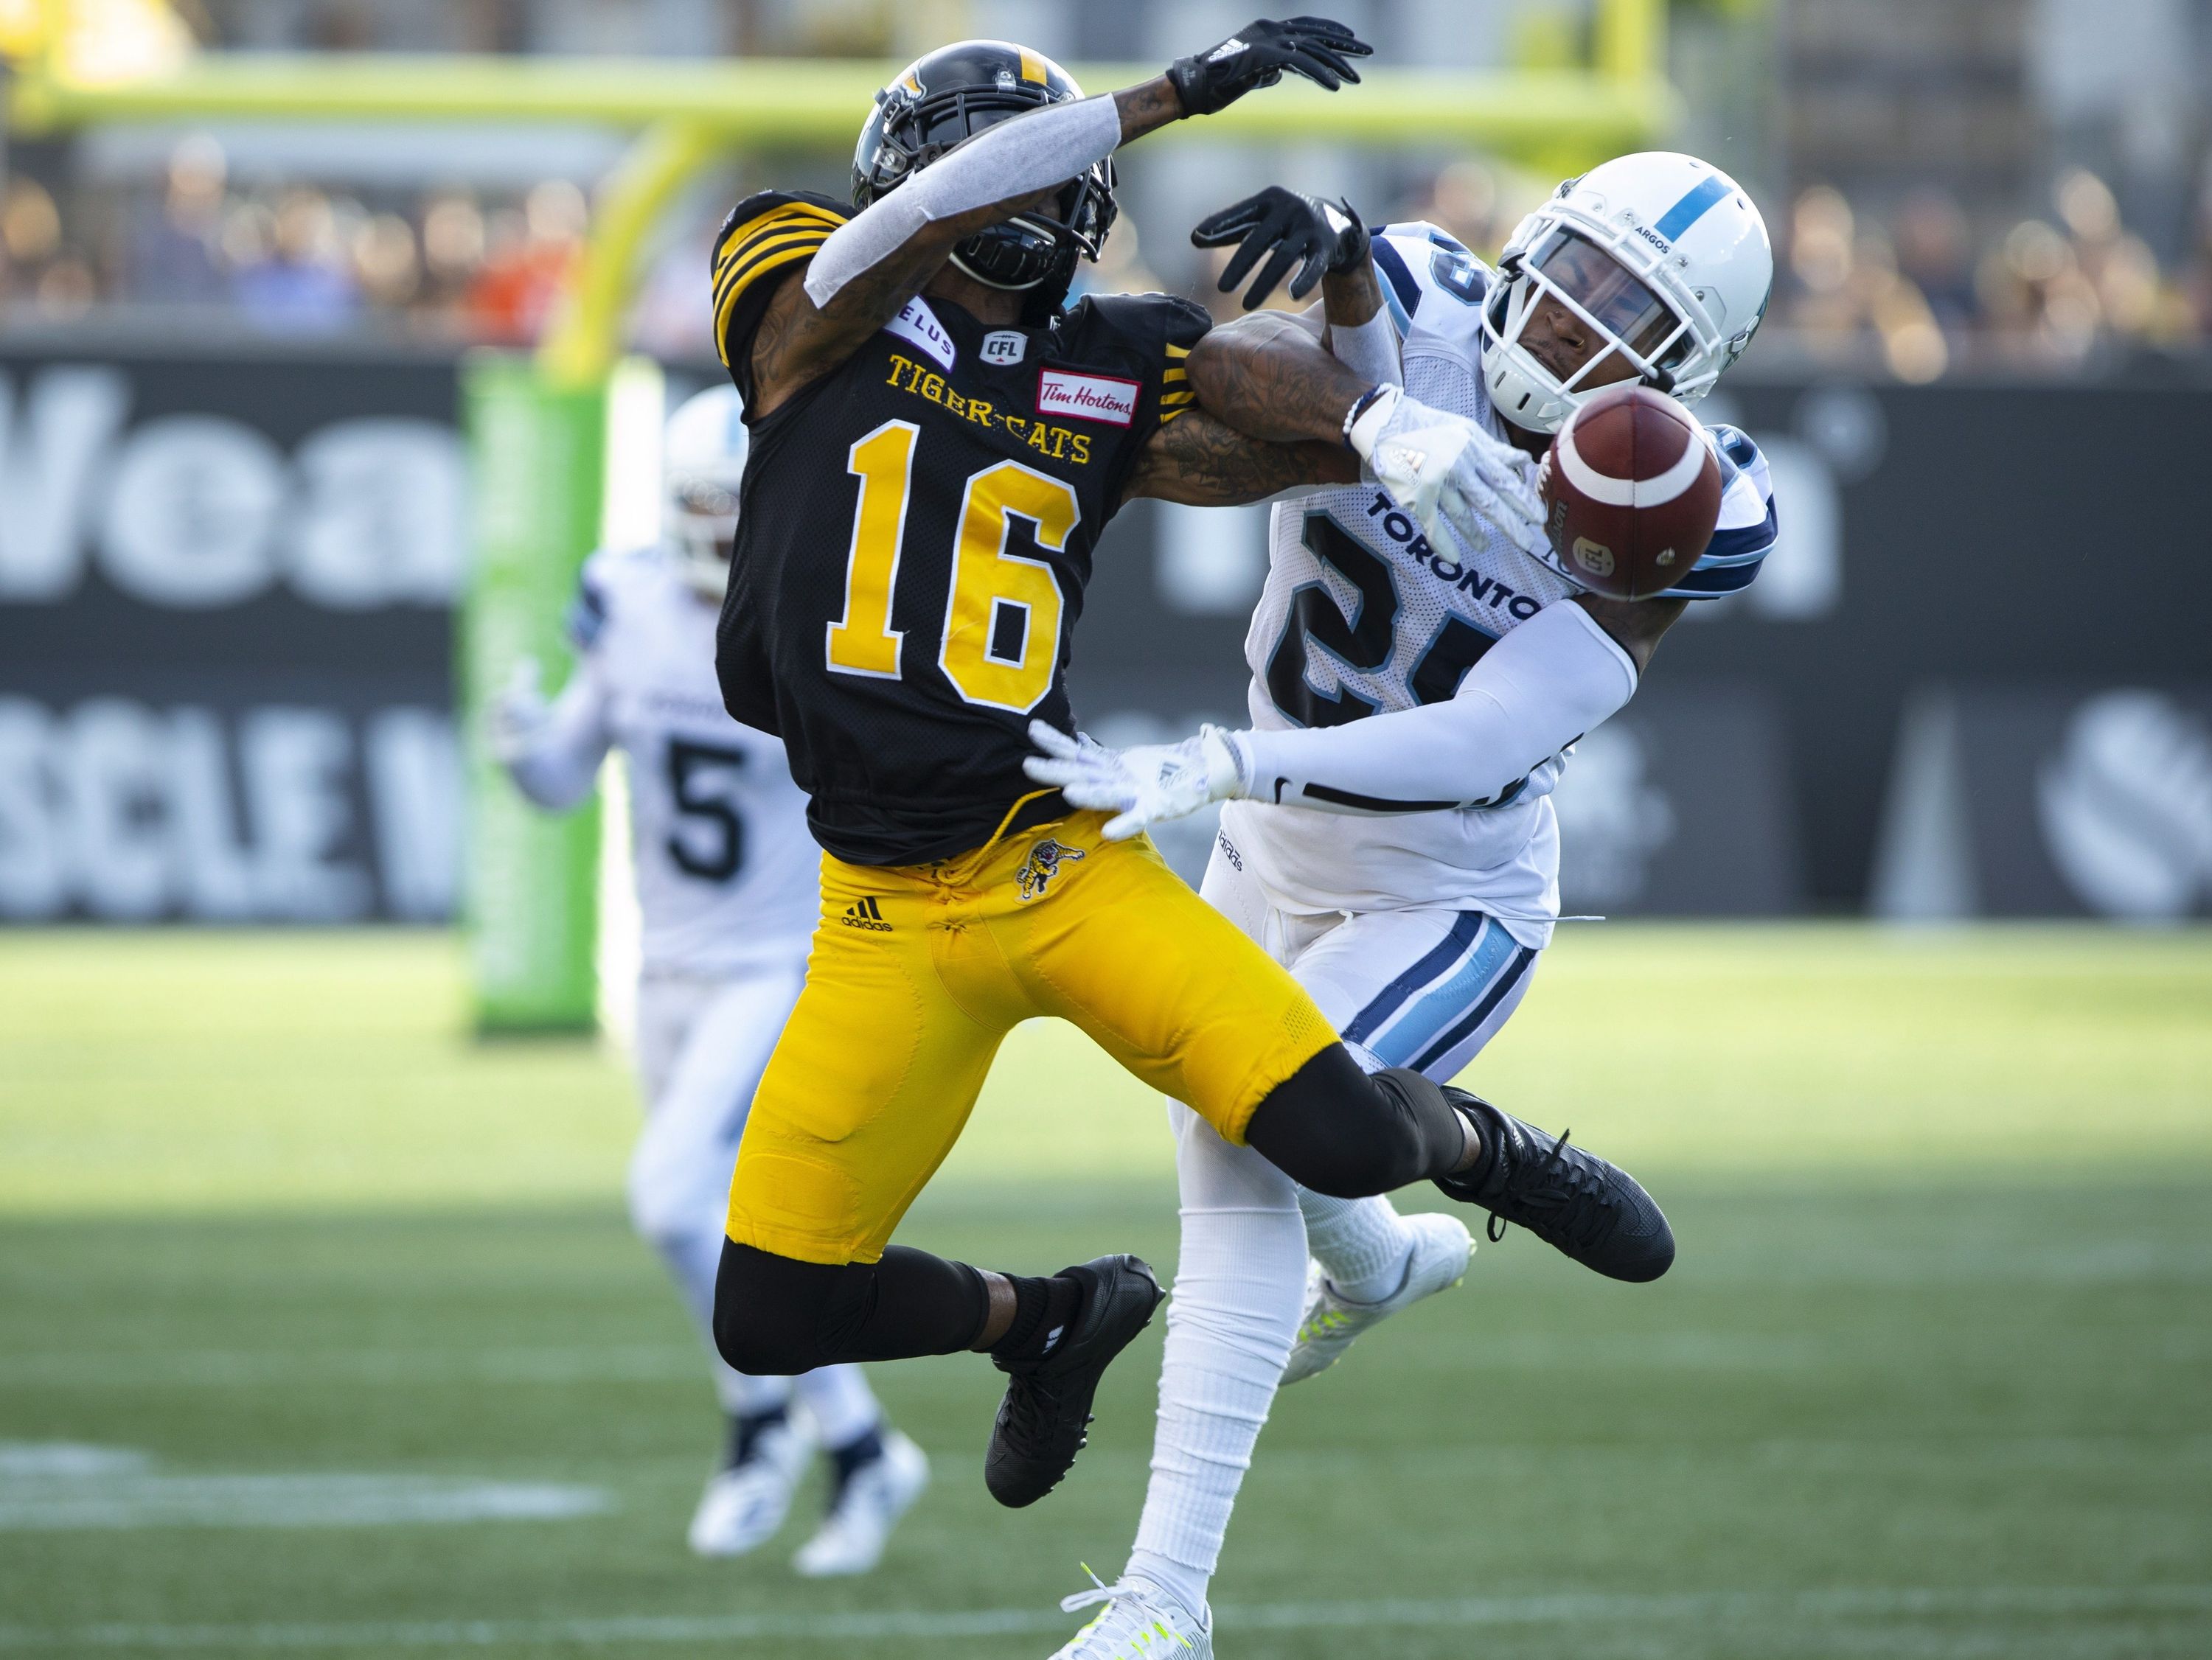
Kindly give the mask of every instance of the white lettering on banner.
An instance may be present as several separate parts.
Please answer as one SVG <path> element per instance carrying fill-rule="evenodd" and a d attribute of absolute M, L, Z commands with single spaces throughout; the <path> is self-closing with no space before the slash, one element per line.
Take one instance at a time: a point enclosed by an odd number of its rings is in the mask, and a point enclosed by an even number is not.
<path fill-rule="evenodd" d="M 446 604 L 458 593 L 465 566 L 468 484 L 465 457 L 451 429 L 431 421 L 397 418 L 349 421 L 323 429 L 303 442 L 295 457 L 301 489 L 297 514 L 290 527 L 289 560 L 293 585 L 302 597 L 333 609 L 360 609 L 395 603 Z"/>
<path fill-rule="evenodd" d="M 131 434 L 112 474 L 100 544 L 105 572 L 125 592 L 155 604 L 198 609 L 236 603 L 260 593 L 274 579 L 273 539 L 288 488 L 283 456 L 266 436 L 234 421 L 205 415 L 177 415 L 151 421 Z"/>
<path fill-rule="evenodd" d="M 257 886 L 264 909 L 305 920 L 335 921 L 356 918 L 368 912 L 371 900 L 365 873 L 329 859 L 331 848 L 347 832 L 350 815 L 341 772 L 352 759 L 351 736 L 343 720 L 327 710 L 271 706 L 252 711 L 240 724 L 240 763 L 259 857 Z"/>
<path fill-rule="evenodd" d="M 218 718 L 208 710 L 186 706 L 173 712 L 170 722 L 170 808 L 180 883 L 179 903 L 193 917 L 214 921 L 252 918 L 257 909 L 255 872 L 251 848 L 242 833 L 227 762 L 227 747 Z"/>
<path fill-rule="evenodd" d="M 441 712 L 422 708 L 396 708 L 381 712 L 369 723 L 366 748 L 367 774 L 386 906 L 393 914 L 408 920 L 439 920 L 453 915 L 458 908 L 463 783 L 461 762 L 452 721 Z"/>
<path fill-rule="evenodd" d="M 27 920 L 55 916 L 67 906 L 68 876 L 64 865 L 64 833 L 54 809 L 54 789 L 49 763 L 53 722 L 42 706 L 21 698 L 0 698 L 0 915 Z"/>
<path fill-rule="evenodd" d="M 900 313 L 884 326 L 884 331 L 909 342 L 949 372 L 957 360 L 957 347 L 950 334 L 920 295 L 908 300 Z"/>
<path fill-rule="evenodd" d="M 0 600 L 52 601 L 73 591 L 82 579 L 85 514 L 95 465 L 124 422 L 131 399 L 127 377 L 104 367 L 68 367 L 46 370 L 30 382 L 19 417 L 13 377 L 0 373 Z"/>
<path fill-rule="evenodd" d="M 1142 386 L 1138 381 L 1046 368 L 1040 373 L 1036 402 L 1039 413 L 1127 427 L 1133 425 Z"/>
<path fill-rule="evenodd" d="M 58 757 L 68 805 L 64 820 L 80 893 L 86 907 L 99 918 L 141 921 L 161 914 L 169 896 L 172 867 L 161 810 L 167 779 L 163 734 L 152 713 L 140 704 L 105 698 L 79 706 L 69 720 L 69 741 Z"/>
<path fill-rule="evenodd" d="M 232 418 L 200 413 L 164 416 L 123 431 L 132 397 L 129 376 L 113 368 L 67 365 L 32 376 L 20 400 L 13 376 L 0 374 L 0 603 L 65 602 L 82 584 L 88 546 L 95 546 L 103 573 L 122 591 L 148 603 L 193 610 L 240 603 L 284 581 L 307 602 L 347 611 L 401 604 L 446 607 L 458 597 L 466 561 L 468 469 L 458 433 L 441 421 L 376 416 L 335 422 L 308 435 L 290 462 L 264 433 Z"/>
<path fill-rule="evenodd" d="M 451 718 L 428 707 L 391 707 L 369 717 L 357 744 L 352 722 L 334 710 L 293 706 L 256 707 L 230 719 L 196 706 L 161 710 L 123 699 L 97 699 L 58 716 L 28 699 L 0 697 L 0 919 L 30 920 L 76 912 L 115 921 L 179 916 L 203 921 L 348 921 L 380 912 L 407 920 L 441 920 L 457 908 L 460 862 L 461 769 Z M 343 852 L 366 844 L 375 851 L 374 875 Z M 356 802 L 366 803 L 368 824 L 358 821 Z"/>

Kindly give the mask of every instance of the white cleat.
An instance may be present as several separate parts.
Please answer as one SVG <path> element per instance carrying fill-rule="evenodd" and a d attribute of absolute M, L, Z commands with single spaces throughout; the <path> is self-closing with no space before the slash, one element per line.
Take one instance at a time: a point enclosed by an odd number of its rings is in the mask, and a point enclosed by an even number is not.
<path fill-rule="evenodd" d="M 744 1461 L 719 1472 L 709 1480 L 688 1530 L 690 1548 L 704 1557 L 734 1557 L 751 1552 L 774 1536 L 784 1522 L 809 1454 L 809 1443 L 787 1423 L 770 1426 L 761 1432 Z"/>
<path fill-rule="evenodd" d="M 1049 1660 L 1212 1660 L 1211 1624 L 1191 1620 L 1175 1599 L 1146 1581 L 1125 1579 L 1108 1587 L 1086 1568 L 1095 1588 L 1065 1597 L 1060 1605 L 1065 1613 L 1102 1603 L 1102 1610 L 1065 1645 L 1054 1652 Z"/>
<path fill-rule="evenodd" d="M 856 1469 L 817 1532 L 794 1556 L 793 1566 L 800 1575 L 811 1578 L 861 1575 L 872 1571 L 880 1560 L 892 1530 L 928 1484 L 930 1465 L 924 1452 L 905 1435 L 891 1430 L 884 1436 L 884 1456 Z"/>
<path fill-rule="evenodd" d="M 1328 1281 L 1319 1262 L 1310 1262 L 1306 1300 L 1296 1341 L 1281 1378 L 1285 1386 L 1313 1376 L 1335 1364 L 1363 1333 L 1382 1320 L 1427 1297 L 1460 1284 L 1475 1247 L 1468 1230 L 1455 1216 L 1426 1212 L 1403 1217 L 1403 1224 L 1415 1237 L 1403 1284 L 1395 1293 L 1376 1303 L 1358 1303 L 1342 1297 Z"/>

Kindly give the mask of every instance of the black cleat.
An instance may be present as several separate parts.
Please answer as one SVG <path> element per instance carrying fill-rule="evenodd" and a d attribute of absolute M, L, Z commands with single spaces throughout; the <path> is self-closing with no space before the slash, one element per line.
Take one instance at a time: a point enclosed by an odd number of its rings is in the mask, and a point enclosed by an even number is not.
<path fill-rule="evenodd" d="M 1676 1252 L 1672 1230 L 1656 1203 L 1634 1178 L 1608 1161 L 1568 1144 L 1565 1132 L 1555 1138 L 1464 1090 L 1445 1087 L 1445 1095 L 1478 1129 L 1486 1157 L 1463 1177 L 1437 1178 L 1435 1183 L 1447 1196 L 1491 1212 L 1490 1239 L 1502 1239 L 1504 1223 L 1518 1224 L 1582 1265 L 1608 1277 L 1638 1283 L 1656 1280 L 1670 1268 Z"/>
<path fill-rule="evenodd" d="M 1114 1255 L 1061 1271 L 1083 1285 L 1082 1307 L 1070 1327 L 1048 1354 L 1037 1359 L 993 1362 L 1010 1377 L 987 1454 L 985 1479 L 993 1496 L 1007 1507 L 1024 1507 L 1046 1496 L 1062 1479 L 1085 1444 L 1094 1394 L 1106 1367 L 1147 1324 L 1164 1295 L 1149 1265 L 1133 1255 Z"/>

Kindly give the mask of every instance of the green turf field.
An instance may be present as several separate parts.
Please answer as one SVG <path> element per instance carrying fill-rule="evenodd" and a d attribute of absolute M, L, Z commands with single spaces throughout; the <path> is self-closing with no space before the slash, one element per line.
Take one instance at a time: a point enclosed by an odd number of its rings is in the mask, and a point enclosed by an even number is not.
<path fill-rule="evenodd" d="M 1847 929 L 1607 929 L 1563 934 L 1522 1012 L 1470 1081 L 1650 1173 L 1683 1243 L 1678 1271 L 1651 1288 L 1596 1282 L 1521 1234 L 1482 1251 L 1464 1287 L 1372 1337 L 1344 1368 L 1286 1394 L 1264 1439 L 1217 1589 L 1219 1653 L 1231 1657 L 1985 1657 L 2005 1660 L 2212 1654 L 2212 936 L 2046 930 L 1893 936 Z M 936 1457 L 938 1481 L 873 1579 L 824 1588 L 789 1574 L 799 1526 L 754 1561 L 696 1564 L 680 1539 L 714 1433 L 712 1406 L 678 1306 L 619 1216 L 619 1175 L 634 1110 L 619 1066 L 586 1044 L 467 1045 L 458 1033 L 458 955 L 442 936 L 0 935 L 0 1653 L 1044 1656 L 1074 1624 L 1053 1602 L 1126 1552 L 1142 1488 L 1157 1331 L 1109 1378 L 1092 1445 L 1061 1493 L 1020 1516 L 996 1511 L 978 1479 L 996 1374 L 972 1357 L 878 1369 L 892 1413 Z M 914 1242 L 1033 1270 L 1116 1247 L 1173 1263 L 1172 1195 L 1158 1106 L 1072 1037 L 1028 1027 L 1010 1045 L 965 1147 L 908 1227 Z"/>

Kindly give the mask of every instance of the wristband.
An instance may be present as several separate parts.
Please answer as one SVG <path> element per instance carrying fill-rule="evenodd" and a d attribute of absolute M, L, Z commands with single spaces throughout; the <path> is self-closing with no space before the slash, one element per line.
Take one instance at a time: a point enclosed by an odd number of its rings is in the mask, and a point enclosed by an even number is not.
<path fill-rule="evenodd" d="M 1364 458 L 1371 455 L 1373 446 L 1402 395 L 1399 386 L 1382 385 L 1371 388 L 1349 408 L 1343 423 L 1342 435 L 1345 445 Z"/>

